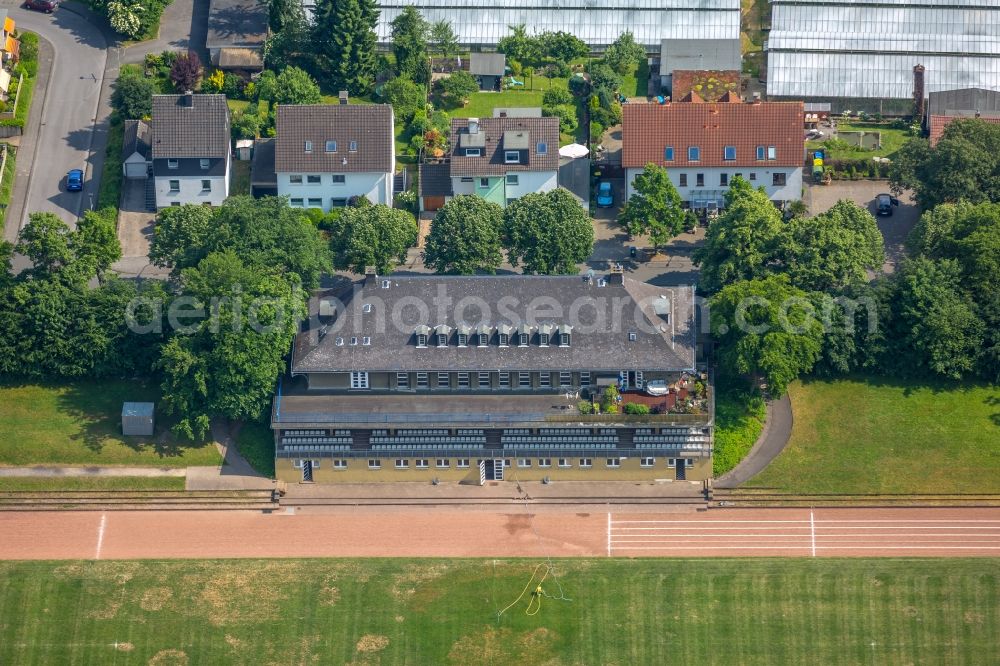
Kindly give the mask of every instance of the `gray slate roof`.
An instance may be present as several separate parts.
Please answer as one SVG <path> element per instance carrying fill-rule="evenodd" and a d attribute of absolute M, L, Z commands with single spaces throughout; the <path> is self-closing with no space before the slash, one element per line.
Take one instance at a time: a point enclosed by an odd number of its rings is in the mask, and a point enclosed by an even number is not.
<path fill-rule="evenodd" d="M 977 110 L 984 115 L 995 115 L 1000 112 L 1000 91 L 996 91 L 978 88 L 965 88 L 938 92 L 931 92 L 928 96 L 928 114 L 933 115 L 946 115 L 973 116 Z"/>
<path fill-rule="evenodd" d="M 146 123 L 140 120 L 125 120 L 123 127 L 123 138 L 122 159 L 124 160 L 137 153 L 148 160 L 150 156 L 150 128 Z"/>
<path fill-rule="evenodd" d="M 450 174 L 449 164 L 443 163 L 432 163 L 420 164 L 419 169 L 419 192 L 420 196 L 450 196 L 452 193 L 452 186 Z"/>
<path fill-rule="evenodd" d="M 488 53 L 472 52 L 469 58 L 469 72 L 473 75 L 502 76 L 505 72 L 506 61 L 504 53 Z"/>
<path fill-rule="evenodd" d="M 469 119 L 453 118 L 451 124 L 451 177 L 499 176 L 509 172 L 530 171 L 556 171 L 559 165 L 559 119 L 554 117 L 529 118 L 522 117 L 478 118 L 480 137 L 470 134 L 468 129 Z M 504 153 L 504 136 L 520 145 L 528 146 L 528 150 L 521 150 L 521 162 L 516 164 L 506 164 Z M 483 146 L 482 157 L 466 157 L 464 147 L 478 144 Z M 545 143 L 547 150 L 545 155 L 537 153 L 538 143 Z M 479 138 L 477 142 L 469 142 L 472 138 Z"/>
<path fill-rule="evenodd" d="M 253 47 L 262 48 L 268 34 L 268 11 L 265 4 L 255 0 L 212 0 L 210 4 L 206 42 L 206 48 L 211 49 L 227 47 Z"/>
<path fill-rule="evenodd" d="M 293 374 L 313 372 L 452 370 L 607 370 L 634 369 L 671 371 L 694 368 L 696 337 L 693 287 L 660 287 L 629 279 L 600 286 L 599 275 L 588 281 L 585 276 L 446 276 L 412 275 L 406 276 L 370 277 L 330 296 L 341 303 L 325 336 L 316 331 L 301 333 L 295 340 L 292 364 Z M 538 346 L 539 327 L 572 325 L 570 347 Z M 450 346 L 440 349 L 432 339 L 426 348 L 416 348 L 415 331 L 423 325 L 433 330 L 442 325 L 450 328 Z M 510 347 L 498 346 L 497 331 L 504 326 L 516 328 L 525 323 L 532 325 L 531 340 L 528 347 L 518 347 L 512 335 Z M 457 330 L 465 325 L 471 334 L 481 323 L 490 327 L 490 345 L 481 348 L 470 339 L 469 347 L 457 347 Z M 667 309 L 671 315 L 665 320 L 657 312 Z M 469 305 L 455 309 L 464 298 Z M 381 288 L 384 279 L 389 280 L 389 288 Z M 371 304 L 371 312 L 364 312 L 364 304 Z M 636 333 L 636 340 L 630 340 L 630 330 Z M 622 307 L 614 310 L 615 298 Z M 450 304 L 437 300 L 450 297 Z"/>
<path fill-rule="evenodd" d="M 230 125 L 228 108 L 225 95 L 217 94 L 194 94 L 192 107 L 184 104 L 184 95 L 154 95 L 151 125 L 151 147 L 153 159 L 174 158 L 225 158 L 230 152 Z"/>
<path fill-rule="evenodd" d="M 275 168 L 277 172 L 345 173 L 356 172 L 390 172 L 393 167 L 393 114 L 391 105 L 279 105 L 277 111 Z M 326 141 L 336 141 L 336 152 L 326 152 Z M 312 153 L 305 152 L 305 141 L 312 141 Z M 350 151 L 350 141 L 357 141 L 357 151 Z"/>
<path fill-rule="evenodd" d="M 277 178 L 274 165 L 275 155 L 275 139 L 269 138 L 255 139 L 251 165 L 251 185 L 276 186 Z"/>
<path fill-rule="evenodd" d="M 741 70 L 741 43 L 738 39 L 717 39 L 711 40 L 689 39 L 665 39 L 661 41 L 661 58 L 660 73 L 665 75 L 677 70 Z"/>

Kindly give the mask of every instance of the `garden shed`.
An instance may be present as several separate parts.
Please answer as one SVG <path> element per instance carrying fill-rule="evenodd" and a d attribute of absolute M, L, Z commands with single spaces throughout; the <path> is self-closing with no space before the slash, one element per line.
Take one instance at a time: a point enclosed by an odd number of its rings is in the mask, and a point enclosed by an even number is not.
<path fill-rule="evenodd" d="M 154 432 L 154 420 L 155 404 L 151 402 L 124 402 L 122 410 L 122 435 L 127 436 L 152 436 Z"/>

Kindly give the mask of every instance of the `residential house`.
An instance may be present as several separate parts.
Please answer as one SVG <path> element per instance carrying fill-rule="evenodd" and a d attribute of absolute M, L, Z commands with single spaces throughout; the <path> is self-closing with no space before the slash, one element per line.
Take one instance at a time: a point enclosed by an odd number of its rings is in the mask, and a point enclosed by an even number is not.
<path fill-rule="evenodd" d="M 452 195 L 474 194 L 503 206 L 525 194 L 550 191 L 558 186 L 559 154 L 559 120 L 554 117 L 508 117 L 499 118 L 453 118 L 451 124 L 449 156 Z"/>
<path fill-rule="evenodd" d="M 506 70 L 506 61 L 504 53 L 492 53 L 472 52 L 469 57 L 469 73 L 477 79 L 481 90 L 490 91 L 500 90 L 503 76 Z"/>
<path fill-rule="evenodd" d="M 150 125 L 150 139 L 156 209 L 185 204 L 221 205 L 228 195 L 231 163 L 230 136 L 230 118 L 225 96 L 220 94 L 197 94 L 188 93 L 177 95 L 154 95 Z"/>
<path fill-rule="evenodd" d="M 741 42 L 739 35 L 726 39 L 705 39 L 685 38 L 665 39 L 661 40 L 659 67 L 661 87 L 667 94 L 679 98 L 688 91 L 676 95 L 673 89 L 674 71 L 734 71 L 738 74 L 742 66 Z"/>
<path fill-rule="evenodd" d="M 1000 91 L 974 88 L 965 88 L 938 92 L 931 92 L 928 96 L 926 126 L 932 147 L 938 142 L 943 134 L 946 126 L 955 119 L 964 118 L 977 118 L 993 124 L 1000 124 Z"/>
<path fill-rule="evenodd" d="M 147 178 L 149 168 L 151 164 L 150 133 L 149 125 L 141 120 L 125 120 L 123 128 L 123 144 L 121 156 L 124 177 L 131 179 Z"/>
<path fill-rule="evenodd" d="M 269 17 L 267 5 L 256 0 L 211 0 L 209 10 L 206 44 L 212 65 L 219 69 L 239 71 L 249 73 L 262 71 L 263 67 L 263 48 L 269 32 Z"/>
<path fill-rule="evenodd" d="M 20 42 L 14 37 L 16 28 L 15 20 L 9 16 L 7 9 L 0 9 L 0 49 L 2 49 L 0 56 L 5 63 L 12 60 L 16 61 L 19 57 Z"/>
<path fill-rule="evenodd" d="M 372 203 L 393 205 L 393 177 L 395 170 L 393 109 L 390 105 L 348 105 L 346 93 L 341 93 L 341 103 L 336 105 L 279 105 L 277 109 L 274 163 L 278 195 L 288 196 L 292 207 L 317 208 L 327 212 L 332 208 L 345 207 L 352 197 L 367 197 Z"/>
<path fill-rule="evenodd" d="M 693 93 L 684 101 L 665 104 L 628 104 L 623 106 L 623 132 L 622 165 L 626 172 L 626 198 L 632 195 L 634 177 L 650 162 L 665 167 L 685 204 L 695 210 L 715 210 L 724 207 L 724 195 L 734 177 L 741 176 L 755 187 L 764 187 L 770 199 L 780 206 L 801 198 L 804 151 L 803 102 L 744 102 L 730 92 L 719 103 L 707 103 Z"/>
<path fill-rule="evenodd" d="M 713 404 L 707 375 L 697 369 L 694 287 L 660 287 L 626 278 L 620 271 L 603 276 L 454 276 L 417 275 L 380 277 L 370 270 L 362 280 L 324 295 L 312 310 L 317 325 L 295 337 L 289 377 L 280 382 L 270 418 L 275 440 L 277 479 L 289 482 L 367 482 L 432 481 L 479 484 L 495 480 L 704 480 L 711 476 Z M 600 401 L 608 386 L 618 387 L 624 403 L 646 404 L 654 413 L 640 416 L 615 413 L 591 414 L 580 411 L 579 402 Z M 438 308 L 442 298 L 473 305 Z"/>

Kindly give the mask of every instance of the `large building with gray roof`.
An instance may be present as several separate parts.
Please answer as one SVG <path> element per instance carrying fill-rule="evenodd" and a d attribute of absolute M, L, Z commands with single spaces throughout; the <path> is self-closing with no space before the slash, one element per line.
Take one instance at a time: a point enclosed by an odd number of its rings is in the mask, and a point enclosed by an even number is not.
<path fill-rule="evenodd" d="M 371 272 L 357 283 L 346 281 L 314 303 L 310 328 L 295 338 L 289 378 L 281 383 L 272 411 L 278 477 L 287 481 L 428 481 L 433 478 L 462 482 L 503 479 L 512 466 L 520 479 L 705 479 L 711 474 L 712 392 L 697 363 L 697 313 L 693 287 L 660 287 L 625 278 L 621 271 L 599 276 L 591 273 L 577 276 L 378 276 Z M 621 402 L 604 403 L 604 413 L 592 414 L 589 405 L 601 402 L 609 386 L 620 391 Z M 654 413 L 622 415 L 628 402 L 644 406 Z"/>

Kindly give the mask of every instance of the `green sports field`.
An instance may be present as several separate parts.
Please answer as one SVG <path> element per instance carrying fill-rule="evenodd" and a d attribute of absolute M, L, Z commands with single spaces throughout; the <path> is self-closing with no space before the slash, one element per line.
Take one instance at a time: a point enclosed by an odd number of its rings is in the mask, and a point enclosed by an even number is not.
<path fill-rule="evenodd" d="M 996 664 L 1000 659 L 1000 559 L 874 560 L 849 559 L 650 560 L 558 560 L 554 562 L 566 601 L 544 597 L 535 615 L 527 615 L 529 594 L 498 619 L 497 610 L 514 602 L 525 587 L 535 589 L 536 560 L 233 560 L 221 561 L 0 563 L 0 664 L 519 664 L 806 664 Z M 545 595 L 559 596 L 557 582 L 551 575 L 541 584 Z"/>

